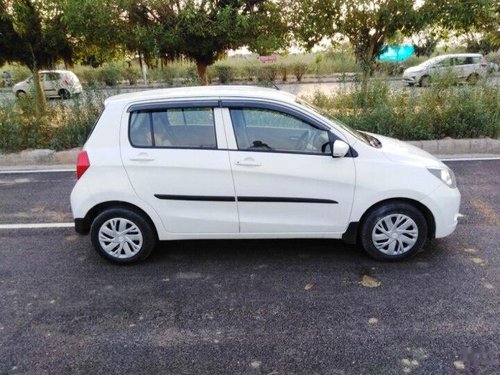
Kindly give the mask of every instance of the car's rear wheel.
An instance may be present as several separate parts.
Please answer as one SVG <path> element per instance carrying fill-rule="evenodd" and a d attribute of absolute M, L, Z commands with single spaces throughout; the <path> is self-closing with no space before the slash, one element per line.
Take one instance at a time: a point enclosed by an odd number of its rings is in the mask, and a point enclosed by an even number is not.
<path fill-rule="evenodd" d="M 473 73 L 467 77 L 467 83 L 469 83 L 471 85 L 476 85 L 479 80 L 479 75 L 477 73 Z"/>
<path fill-rule="evenodd" d="M 19 98 L 24 97 L 26 96 L 26 92 L 22 90 L 18 90 L 16 93 L 16 97 Z"/>
<path fill-rule="evenodd" d="M 71 98 L 71 95 L 69 91 L 65 89 L 61 89 L 59 92 L 59 94 L 60 98 L 66 100 Z"/>
<path fill-rule="evenodd" d="M 360 235 L 361 244 L 366 252 L 375 259 L 382 260 L 399 260 L 412 256 L 421 249 L 425 242 L 428 230 L 427 223 L 424 215 L 414 206 L 405 202 L 391 202 L 384 205 L 380 206 L 369 212 L 362 224 Z"/>
<path fill-rule="evenodd" d="M 147 219 L 137 212 L 127 208 L 110 208 L 100 213 L 93 221 L 90 232 L 93 245 L 97 252 L 103 257 L 116 263 L 127 264 L 143 260 L 150 255 L 156 244 L 156 236 L 154 231 Z"/>
<path fill-rule="evenodd" d="M 420 80 L 420 86 L 422 87 L 426 87 L 430 86 L 431 82 L 431 80 L 430 76 L 426 75 L 427 76 L 423 76 Z"/>

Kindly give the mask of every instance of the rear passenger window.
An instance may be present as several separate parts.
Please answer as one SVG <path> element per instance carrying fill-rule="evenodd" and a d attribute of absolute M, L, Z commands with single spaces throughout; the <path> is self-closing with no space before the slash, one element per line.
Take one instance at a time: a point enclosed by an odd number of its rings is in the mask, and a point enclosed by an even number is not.
<path fill-rule="evenodd" d="M 217 147 L 213 110 L 212 108 L 171 108 L 162 110 L 140 111 L 132 112 L 130 119 L 129 128 L 130 141 L 133 146 L 138 147 L 181 148 L 204 148 L 213 149 Z"/>

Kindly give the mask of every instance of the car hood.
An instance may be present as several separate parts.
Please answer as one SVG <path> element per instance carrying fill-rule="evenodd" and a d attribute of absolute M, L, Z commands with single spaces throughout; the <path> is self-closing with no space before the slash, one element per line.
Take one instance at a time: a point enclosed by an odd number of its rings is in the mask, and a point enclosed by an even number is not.
<path fill-rule="evenodd" d="M 427 68 L 420 66 L 414 66 L 416 67 L 411 67 L 406 69 L 404 72 L 406 74 L 414 73 L 422 71 L 423 71 Z"/>
<path fill-rule="evenodd" d="M 370 134 L 379 140 L 382 144 L 381 150 L 388 159 L 395 162 L 418 164 L 424 167 L 444 167 L 445 165 L 438 159 L 429 153 L 408 143 L 392 138 L 375 134 Z"/>
<path fill-rule="evenodd" d="M 22 88 L 25 84 L 25 81 L 20 81 L 22 82 L 19 82 L 12 87 L 13 90 L 16 91 L 16 89 Z"/>

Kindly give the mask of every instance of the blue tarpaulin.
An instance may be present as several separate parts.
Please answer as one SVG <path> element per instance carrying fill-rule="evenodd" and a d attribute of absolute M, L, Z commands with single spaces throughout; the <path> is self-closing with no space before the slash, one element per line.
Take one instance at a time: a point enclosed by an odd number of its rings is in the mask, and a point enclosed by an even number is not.
<path fill-rule="evenodd" d="M 414 47 L 411 45 L 394 45 L 390 46 L 385 46 L 382 51 L 378 58 L 381 61 L 386 61 L 399 62 L 403 61 L 407 59 L 414 54 Z"/>

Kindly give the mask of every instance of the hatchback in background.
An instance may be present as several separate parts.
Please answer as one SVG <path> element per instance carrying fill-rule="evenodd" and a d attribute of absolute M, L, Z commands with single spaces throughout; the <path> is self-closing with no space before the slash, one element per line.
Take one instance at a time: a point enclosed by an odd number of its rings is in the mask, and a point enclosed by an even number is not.
<path fill-rule="evenodd" d="M 47 98 L 54 98 L 56 97 L 64 99 L 68 99 L 75 95 L 82 93 L 82 86 L 77 76 L 72 71 L 58 70 L 52 70 L 50 71 L 39 71 L 40 77 L 43 90 Z M 25 95 L 33 90 L 33 76 L 31 76 L 25 80 L 20 82 L 13 86 L 13 91 L 16 95 L 18 97 Z"/>
<path fill-rule="evenodd" d="M 473 84 L 486 75 L 488 67 L 486 59 L 480 54 L 451 54 L 447 55 L 443 55 L 432 58 L 414 67 L 410 67 L 403 72 L 403 81 L 411 86 L 415 85 L 419 85 L 423 87 L 429 86 L 433 78 L 446 75 L 450 73 L 461 81 L 465 81 Z"/>

